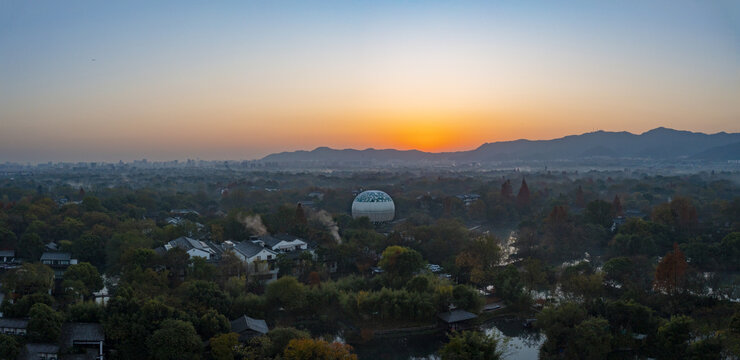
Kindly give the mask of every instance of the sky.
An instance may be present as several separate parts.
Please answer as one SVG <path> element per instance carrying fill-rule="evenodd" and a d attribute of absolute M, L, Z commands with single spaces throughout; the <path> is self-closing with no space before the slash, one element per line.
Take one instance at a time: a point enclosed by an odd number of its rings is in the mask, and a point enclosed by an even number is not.
<path fill-rule="evenodd" d="M 411 1 L 121 1 L 7 1 L 0 1 L 0 161 L 22 162 L 204 159 L 254 159 L 276 152 L 328 146 L 336 148 L 386 148 L 450 151 L 473 149 L 483 143 L 519 139 L 548 139 L 598 130 L 643 132 L 659 126 L 702 132 L 740 132 L 740 2 L 736 1 Z"/>

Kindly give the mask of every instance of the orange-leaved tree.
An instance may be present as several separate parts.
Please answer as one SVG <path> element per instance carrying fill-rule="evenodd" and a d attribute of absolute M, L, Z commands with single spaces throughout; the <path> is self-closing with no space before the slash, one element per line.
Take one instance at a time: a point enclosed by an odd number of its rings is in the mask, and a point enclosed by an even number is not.
<path fill-rule="evenodd" d="M 684 255 L 681 251 L 676 243 L 674 242 L 673 251 L 668 253 L 662 258 L 657 267 L 655 275 L 654 288 L 659 291 L 665 292 L 672 295 L 683 290 L 686 278 L 686 274 L 688 266 Z"/>
<path fill-rule="evenodd" d="M 357 356 L 351 353 L 351 346 L 337 342 L 329 343 L 323 340 L 305 339 L 293 339 L 288 344 L 283 354 L 283 358 L 289 360 L 357 360 Z"/>

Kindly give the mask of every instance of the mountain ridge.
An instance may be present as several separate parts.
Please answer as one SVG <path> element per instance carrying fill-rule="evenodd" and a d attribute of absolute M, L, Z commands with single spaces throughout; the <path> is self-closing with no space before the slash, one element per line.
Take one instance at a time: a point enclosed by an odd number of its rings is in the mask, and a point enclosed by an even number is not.
<path fill-rule="evenodd" d="M 367 148 L 363 149 L 335 149 L 325 146 L 321 146 L 309 151 L 305 150 L 280 152 L 265 156 L 260 160 L 275 162 L 364 162 L 444 161 L 477 162 L 513 160 L 538 160 L 576 159 L 594 157 L 664 159 L 697 158 L 712 160 L 715 156 L 720 160 L 732 159 L 735 147 L 722 147 L 740 142 L 740 133 L 728 133 L 724 131 L 712 134 L 659 127 L 638 134 L 622 131 L 613 132 L 601 130 L 546 140 L 519 139 L 515 140 L 484 143 L 471 150 L 448 152 L 429 152 L 413 149 L 408 150 Z M 740 159 L 740 153 L 734 157 Z M 720 148 L 713 152 L 713 148 Z"/>

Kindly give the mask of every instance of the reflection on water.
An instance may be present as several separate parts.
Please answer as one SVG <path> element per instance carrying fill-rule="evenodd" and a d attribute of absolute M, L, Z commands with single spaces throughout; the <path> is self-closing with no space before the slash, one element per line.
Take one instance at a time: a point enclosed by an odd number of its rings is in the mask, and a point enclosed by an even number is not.
<path fill-rule="evenodd" d="M 352 344 L 359 359 L 403 360 L 416 359 L 439 359 L 436 353 L 447 341 L 446 335 L 441 334 L 411 336 L 383 339 L 375 339 L 363 344 Z M 525 329 L 522 325 L 522 319 L 511 318 L 509 319 L 496 319 L 481 326 L 481 330 L 489 334 L 494 334 L 502 338 L 509 337 L 509 344 L 506 359 L 519 360 L 537 359 L 539 348 L 544 341 L 544 337 L 536 331 Z"/>
<path fill-rule="evenodd" d="M 483 325 L 482 328 L 487 334 L 492 334 L 496 335 L 500 338 L 509 338 L 508 349 L 506 359 L 527 360 L 534 360 L 538 359 L 539 348 L 546 338 L 537 331 L 526 329 L 522 326 L 523 319 L 510 318 L 512 319 L 494 319 L 493 321 Z"/>

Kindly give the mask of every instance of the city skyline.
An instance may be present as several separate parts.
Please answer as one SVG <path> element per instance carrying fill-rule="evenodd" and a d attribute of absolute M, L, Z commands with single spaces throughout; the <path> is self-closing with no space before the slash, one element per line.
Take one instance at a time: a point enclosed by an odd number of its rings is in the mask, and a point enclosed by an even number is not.
<path fill-rule="evenodd" d="M 496 3 L 394 2 L 363 3 L 283 2 L 257 2 L 212 4 L 182 3 L 9 2 L 0 3 L 0 161 L 111 161 L 139 159 L 255 159 L 271 153 L 319 147 L 415 149 L 432 152 L 469 150 L 483 143 L 521 139 L 550 139 L 597 130 L 643 132 L 660 126 L 707 133 L 740 132 L 740 41 L 740 6 L 731 2 L 632 2 L 606 3 L 570 2 L 561 5 L 539 2 Z"/>

